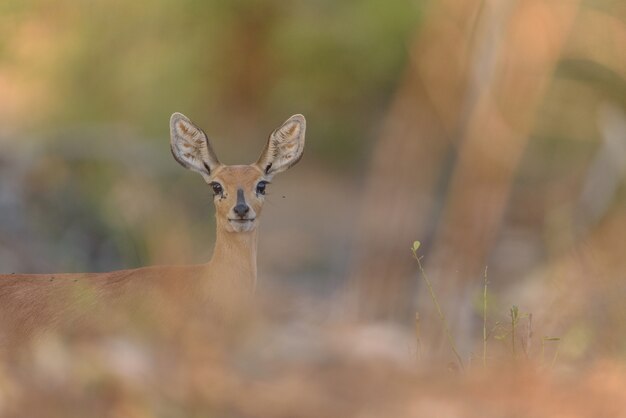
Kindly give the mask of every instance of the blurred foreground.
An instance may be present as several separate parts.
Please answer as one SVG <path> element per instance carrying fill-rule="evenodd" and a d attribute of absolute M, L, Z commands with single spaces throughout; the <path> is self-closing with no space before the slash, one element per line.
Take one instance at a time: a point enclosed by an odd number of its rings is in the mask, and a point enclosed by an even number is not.
<path fill-rule="evenodd" d="M 221 326 L 204 316 L 163 318 L 139 321 L 130 308 L 127 317 L 116 315 L 116 328 L 91 325 L 80 331 L 43 335 L 35 342 L 3 356 L 0 369 L 0 414 L 4 417 L 118 417 L 123 418 L 164 417 L 403 417 L 504 417 L 513 416 L 546 417 L 564 416 L 571 417 L 625 416 L 626 400 L 623 395 L 626 379 L 626 366 L 614 361 L 597 360 L 582 368 L 572 369 L 553 361 L 554 349 L 550 347 L 540 354 L 539 347 L 533 347 L 530 357 L 513 358 L 507 350 L 498 349 L 498 342 L 490 341 L 486 369 L 477 358 L 462 372 L 452 366 L 439 368 L 421 359 L 415 336 L 398 327 L 378 324 L 360 325 L 323 320 L 316 311 L 324 306 L 311 306 L 311 312 L 302 312 L 303 300 L 295 306 L 293 295 L 284 295 L 235 325 Z M 128 326 L 119 326 L 129 319 Z"/>

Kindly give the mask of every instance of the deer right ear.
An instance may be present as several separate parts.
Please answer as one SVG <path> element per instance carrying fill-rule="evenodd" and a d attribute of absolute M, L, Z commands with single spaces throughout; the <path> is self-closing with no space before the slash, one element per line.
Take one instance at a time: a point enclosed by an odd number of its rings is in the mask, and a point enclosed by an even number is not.
<path fill-rule="evenodd" d="M 210 175 L 220 164 L 206 134 L 185 116 L 180 113 L 175 113 L 171 116 L 170 123 L 170 138 L 171 150 L 174 157 L 182 166 L 197 172 L 207 179 Z"/>
<path fill-rule="evenodd" d="M 297 114 L 291 117 L 271 134 L 265 147 L 259 159 L 256 164 L 265 174 L 269 178 L 276 174 L 286 170 L 298 162 L 302 156 L 305 142 L 306 121 L 303 115 Z"/>

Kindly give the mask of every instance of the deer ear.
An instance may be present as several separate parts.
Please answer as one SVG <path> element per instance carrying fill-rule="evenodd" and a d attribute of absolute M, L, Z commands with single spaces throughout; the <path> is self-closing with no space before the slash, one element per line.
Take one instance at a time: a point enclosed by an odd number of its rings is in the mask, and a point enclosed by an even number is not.
<path fill-rule="evenodd" d="M 305 143 L 306 120 L 302 114 L 296 114 L 287 119 L 284 123 L 271 134 L 265 147 L 256 165 L 269 177 L 286 170 L 297 163 L 302 156 Z"/>
<path fill-rule="evenodd" d="M 181 113 L 175 113 L 171 116 L 170 123 L 170 138 L 171 150 L 174 157 L 181 165 L 199 173 L 206 179 L 220 164 L 206 134 L 189 119 Z"/>

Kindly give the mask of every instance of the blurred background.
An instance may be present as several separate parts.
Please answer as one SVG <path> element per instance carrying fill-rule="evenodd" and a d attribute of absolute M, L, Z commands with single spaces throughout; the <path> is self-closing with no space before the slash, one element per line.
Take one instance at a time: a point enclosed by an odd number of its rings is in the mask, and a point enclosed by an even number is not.
<path fill-rule="evenodd" d="M 208 260 L 215 237 L 211 193 L 200 177 L 181 168 L 169 154 L 168 117 L 176 111 L 186 114 L 207 132 L 222 162 L 233 164 L 255 162 L 269 133 L 291 114 L 303 113 L 308 120 L 306 154 L 299 164 L 273 181 L 265 208 L 259 251 L 260 293 L 286 288 L 305 299 L 325 301 L 331 314 L 411 328 L 417 311 L 432 344 L 440 338 L 440 326 L 409 246 L 420 240 L 419 255 L 465 353 L 482 337 L 482 295 L 486 266 L 491 321 L 505 320 L 512 304 L 533 315 L 537 337 L 561 337 L 561 358 L 576 362 L 602 355 L 626 357 L 626 186 L 626 3 L 622 0 L 411 0 L 313 1 L 241 0 L 229 1 L 3 0 L 0 4 L 0 272 L 103 271 L 154 264 L 200 263 Z"/>

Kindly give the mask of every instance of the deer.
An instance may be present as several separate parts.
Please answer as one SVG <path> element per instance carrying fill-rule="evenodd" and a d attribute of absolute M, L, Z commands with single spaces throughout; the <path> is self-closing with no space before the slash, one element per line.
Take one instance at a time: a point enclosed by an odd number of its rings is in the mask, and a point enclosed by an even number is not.
<path fill-rule="evenodd" d="M 40 332 L 78 323 L 91 315 L 102 315 L 125 303 L 137 306 L 151 300 L 159 311 L 159 301 L 167 299 L 180 308 L 196 304 L 211 306 L 213 312 L 227 316 L 246 304 L 256 289 L 258 227 L 267 188 L 273 177 L 295 165 L 302 158 L 305 141 L 306 119 L 300 114 L 293 115 L 271 133 L 259 158 L 255 163 L 247 165 L 225 165 L 220 162 L 206 133 L 182 113 L 174 113 L 170 120 L 170 148 L 174 159 L 184 167 L 201 175 L 213 195 L 216 221 L 216 237 L 213 252 L 209 261 L 203 264 L 172 266 L 153 266 L 98 273 L 29 274 L 0 274 L 0 346 L 6 346 L 15 341 L 33 337 Z"/>

